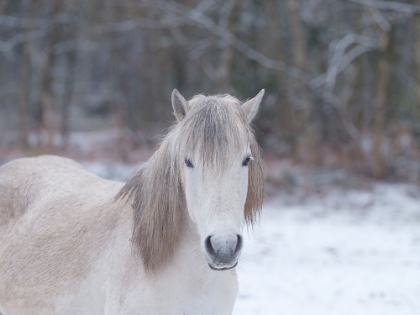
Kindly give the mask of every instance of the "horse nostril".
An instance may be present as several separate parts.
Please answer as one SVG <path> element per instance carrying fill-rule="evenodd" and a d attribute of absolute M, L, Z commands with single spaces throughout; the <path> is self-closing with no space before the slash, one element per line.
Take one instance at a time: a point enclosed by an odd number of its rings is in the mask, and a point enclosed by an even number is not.
<path fill-rule="evenodd" d="M 226 261 L 230 259 L 238 254 L 242 248 L 243 244 L 242 236 L 237 234 L 222 237 L 214 236 L 207 236 L 204 242 L 204 246 L 207 253 L 213 259 L 217 259 L 222 261 L 226 260 Z"/>
<path fill-rule="evenodd" d="M 242 236 L 238 235 L 237 236 L 237 242 L 235 250 L 235 252 L 237 252 L 241 250 L 243 245 Z"/>
<path fill-rule="evenodd" d="M 215 253 L 213 246 L 211 242 L 211 236 L 208 236 L 205 241 L 205 247 L 207 251 L 210 255 L 214 255 Z"/>

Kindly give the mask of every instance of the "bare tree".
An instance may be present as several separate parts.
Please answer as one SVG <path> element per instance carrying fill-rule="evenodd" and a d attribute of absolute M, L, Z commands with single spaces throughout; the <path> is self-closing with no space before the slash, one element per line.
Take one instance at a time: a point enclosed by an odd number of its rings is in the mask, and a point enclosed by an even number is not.
<path fill-rule="evenodd" d="M 175 86 L 189 96 L 199 92 L 207 94 L 233 92 L 244 99 L 261 88 L 266 88 L 266 102 L 256 123 L 258 129 L 266 135 L 262 142 L 269 150 L 298 162 L 322 164 L 320 147 L 334 151 L 336 163 L 364 165 L 374 177 L 383 178 L 389 169 L 396 170 L 400 151 L 395 148 L 391 159 L 385 148 L 398 146 L 400 128 L 404 127 L 418 143 L 410 147 L 416 157 L 419 142 L 420 62 L 419 21 L 420 7 L 416 1 L 351 0 L 347 1 L 303 0 L 277 1 L 234 0 L 142 1 L 129 0 L 87 1 L 42 0 L 38 1 L 0 1 L 0 94 L 3 98 L 0 111 L 13 108 L 19 120 L 20 144 L 24 147 L 38 144 L 53 148 L 55 135 L 60 132 L 65 147 L 70 131 L 75 128 L 103 128 L 110 126 L 129 129 L 133 136 L 139 130 L 153 134 L 170 124 L 172 117 L 167 110 L 168 96 Z M 42 130 L 48 134 L 46 143 L 29 141 L 33 133 Z M 351 157 L 342 158 L 343 152 L 350 152 Z"/>

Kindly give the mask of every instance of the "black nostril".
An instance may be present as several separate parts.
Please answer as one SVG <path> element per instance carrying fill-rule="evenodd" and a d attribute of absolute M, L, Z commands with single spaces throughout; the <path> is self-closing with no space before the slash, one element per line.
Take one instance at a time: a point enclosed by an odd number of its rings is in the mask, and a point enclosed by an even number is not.
<path fill-rule="evenodd" d="M 211 242 L 211 236 L 208 236 L 205 241 L 205 246 L 207 251 L 210 255 L 214 255 L 215 253 L 213 246 Z"/>
<path fill-rule="evenodd" d="M 235 250 L 235 252 L 237 252 L 241 250 L 243 245 L 242 236 L 238 235 L 237 236 L 237 242 Z"/>

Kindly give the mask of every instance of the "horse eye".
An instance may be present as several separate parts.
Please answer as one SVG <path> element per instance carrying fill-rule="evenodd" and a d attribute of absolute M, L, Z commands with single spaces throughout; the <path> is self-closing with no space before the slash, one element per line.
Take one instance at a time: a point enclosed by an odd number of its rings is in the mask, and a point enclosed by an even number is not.
<path fill-rule="evenodd" d="M 242 163 L 242 166 L 248 166 L 249 162 L 253 159 L 251 156 L 249 156 L 245 158 Z"/>
<path fill-rule="evenodd" d="M 190 160 L 189 159 L 185 159 L 185 165 L 190 168 L 194 168 L 194 166 Z"/>

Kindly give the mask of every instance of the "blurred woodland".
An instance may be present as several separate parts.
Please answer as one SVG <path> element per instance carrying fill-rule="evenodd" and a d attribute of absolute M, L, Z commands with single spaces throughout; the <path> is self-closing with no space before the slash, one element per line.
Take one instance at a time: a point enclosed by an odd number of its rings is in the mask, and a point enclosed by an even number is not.
<path fill-rule="evenodd" d="M 241 99 L 251 98 L 262 88 L 266 88 L 266 95 L 255 125 L 259 141 L 267 156 L 313 167 L 340 167 L 376 178 L 420 181 L 420 1 L 344 0 L 188 0 L 184 1 L 94 0 L 0 0 L 0 151 L 15 150 L 19 148 L 25 152 L 51 152 L 68 148 L 72 133 L 82 131 L 121 130 L 112 149 L 119 151 L 120 144 L 130 142 L 130 148 L 147 145 L 156 134 L 164 134 L 165 130 L 174 120 L 171 112 L 170 93 L 175 87 L 188 99 L 195 94 L 229 93 Z"/>

